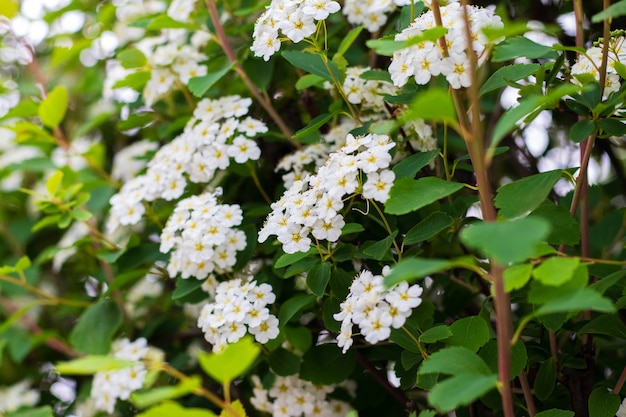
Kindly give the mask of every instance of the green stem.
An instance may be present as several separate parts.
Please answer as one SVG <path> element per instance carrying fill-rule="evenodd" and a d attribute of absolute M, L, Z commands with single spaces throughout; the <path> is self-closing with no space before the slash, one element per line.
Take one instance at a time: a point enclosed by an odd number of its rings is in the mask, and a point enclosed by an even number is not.
<path fill-rule="evenodd" d="M 378 213 L 381 218 L 387 232 L 392 236 L 393 232 L 384 214 L 380 208 L 373 199 L 372 201 L 371 199 L 371 203 L 374 207 Z M 402 258 L 402 249 L 397 243 L 395 239 L 393 239 L 393 245 L 397 252 L 398 256 L 398 260 L 399 262 Z"/>
<path fill-rule="evenodd" d="M 264 199 L 268 204 L 272 204 L 273 201 L 266 192 L 263 187 L 261 183 L 257 173 L 252 164 L 253 163 L 248 163 L 250 170 L 251 175 L 256 187 L 261 194 Z"/>

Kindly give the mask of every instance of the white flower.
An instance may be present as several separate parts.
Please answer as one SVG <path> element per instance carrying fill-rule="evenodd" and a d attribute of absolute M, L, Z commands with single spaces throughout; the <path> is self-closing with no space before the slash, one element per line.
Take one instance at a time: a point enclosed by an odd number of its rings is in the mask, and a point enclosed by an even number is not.
<path fill-rule="evenodd" d="M 384 170 L 379 173 L 373 172 L 368 174 L 366 183 L 363 186 L 363 197 L 369 199 L 373 199 L 383 203 L 387 201 L 389 197 L 389 191 L 395 179 L 395 173 L 391 170 Z"/>
<path fill-rule="evenodd" d="M 311 16 L 316 20 L 324 20 L 331 14 L 336 12 L 340 9 L 340 5 L 336 1 L 328 0 L 305 0 L 302 10 L 305 15 Z"/>

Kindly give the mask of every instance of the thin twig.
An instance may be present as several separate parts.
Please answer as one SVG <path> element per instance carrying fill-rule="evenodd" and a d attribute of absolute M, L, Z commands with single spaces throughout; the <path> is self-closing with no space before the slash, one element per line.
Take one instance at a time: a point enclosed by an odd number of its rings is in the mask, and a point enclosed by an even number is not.
<path fill-rule="evenodd" d="M 526 371 L 522 371 L 518 377 L 521 385 L 525 401 L 527 406 L 529 417 L 534 417 L 536 414 L 536 410 L 531 390 L 529 384 L 527 376 Z"/>

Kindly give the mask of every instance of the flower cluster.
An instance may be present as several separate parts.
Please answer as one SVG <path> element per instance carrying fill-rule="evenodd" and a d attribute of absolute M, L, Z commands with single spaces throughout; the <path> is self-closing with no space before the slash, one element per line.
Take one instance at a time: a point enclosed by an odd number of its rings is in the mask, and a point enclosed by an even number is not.
<path fill-rule="evenodd" d="M 170 5 L 167 11 L 168 16 L 175 20 L 182 22 L 187 22 L 196 5 L 196 0 L 173 0 Z"/>
<path fill-rule="evenodd" d="M 269 310 L 267 306 L 275 301 L 276 297 L 270 285 L 265 283 L 259 284 L 253 280 L 244 280 L 238 278 L 220 283 L 217 287 L 214 302 L 210 302 L 204 305 L 198 319 L 198 325 L 204 333 L 206 340 L 213 345 L 213 351 L 218 352 L 224 349 L 228 343 L 234 343 L 241 339 L 247 332 L 255 336 L 256 341 L 263 344 L 277 337 L 279 332 L 278 325 L 278 320 Z"/>
<path fill-rule="evenodd" d="M 246 248 L 246 237 L 244 232 L 233 227 L 240 225 L 243 218 L 241 208 L 237 205 L 219 204 L 215 193 L 208 192 L 181 200 L 177 205 L 162 231 L 161 237 L 160 252 L 167 253 L 173 249 L 167 269 L 170 276 L 175 277 L 180 273 L 183 279 L 193 276 L 199 279 L 204 279 L 214 271 L 218 273 L 230 272 L 236 261 L 236 253 Z"/>
<path fill-rule="evenodd" d="M 383 203 L 389 198 L 389 191 L 395 179 L 395 174 L 388 168 L 392 158 L 390 151 L 395 145 L 387 135 L 368 134 L 356 137 L 349 134 L 343 147 L 337 151 L 330 154 L 324 166 L 319 168 L 316 175 L 312 175 L 294 183 L 279 200 L 271 205 L 272 210 L 259 234 L 259 241 L 263 242 L 271 235 L 276 235 L 286 253 L 305 252 L 310 248 L 311 242 L 310 233 L 315 239 L 333 242 L 338 240 L 345 222 L 339 211 L 344 207 L 343 196 L 358 193 L 366 199 L 373 199 Z M 368 178 L 363 182 L 363 173 Z"/>
<path fill-rule="evenodd" d="M 395 10 L 396 7 L 411 4 L 411 0 L 371 0 L 367 1 L 357 0 L 346 0 L 343 11 L 350 23 L 354 25 L 362 25 L 370 32 L 377 32 L 387 21 L 387 15 Z"/>
<path fill-rule="evenodd" d="M 339 3 L 333 0 L 272 0 L 266 11 L 260 16 L 255 25 L 253 35 L 254 40 L 251 49 L 256 56 L 262 57 L 266 61 L 280 49 L 281 43 L 279 36 L 279 31 L 296 44 L 316 32 L 316 21 L 324 20 L 331 14 L 337 12 L 340 8 Z"/>
<path fill-rule="evenodd" d="M 38 403 L 40 396 L 39 391 L 34 389 L 30 389 L 31 381 L 27 380 L 24 380 L 20 382 L 4 388 L 0 388 L 0 415 L 3 413 L 9 413 L 15 411 L 23 406 L 33 406 Z"/>
<path fill-rule="evenodd" d="M 467 40 L 465 30 L 465 20 L 463 8 L 459 3 L 451 3 L 440 8 L 442 24 L 448 31 L 445 37 L 446 44 L 445 51 L 438 42 L 425 41 L 394 52 L 392 62 L 389 69 L 393 83 L 398 86 L 404 86 L 412 75 L 416 83 L 422 85 L 428 83 L 432 76 L 444 75 L 451 87 L 457 89 L 470 86 L 471 82 L 470 67 L 470 60 L 467 54 Z M 503 26 L 501 19 L 492 10 L 473 6 L 466 6 L 471 27 L 470 31 L 472 35 L 472 48 L 479 60 L 486 58 L 485 51 L 490 42 L 483 32 L 486 27 L 498 28 Z M 395 36 L 395 40 L 404 41 L 422 35 L 423 31 L 436 27 L 434 13 L 430 10 L 420 16 L 407 28 Z"/>
<path fill-rule="evenodd" d="M 355 279 L 350 287 L 350 291 L 345 301 L 341 303 L 341 311 L 333 316 L 337 321 L 341 321 L 341 331 L 337 338 L 338 346 L 343 348 L 344 354 L 353 344 L 352 333 L 353 325 L 357 325 L 367 342 L 374 344 L 386 339 L 390 336 L 391 328 L 399 328 L 403 326 L 406 320 L 412 313 L 412 309 L 420 305 L 422 301 L 420 297 L 424 290 L 418 285 L 409 285 L 404 281 L 388 289 L 384 288 L 383 275 L 375 275 L 367 270 L 363 270 Z"/>
<path fill-rule="evenodd" d="M 115 358 L 131 361 L 137 361 L 137 364 L 129 367 L 116 370 L 96 373 L 94 376 L 90 397 L 95 400 L 95 407 L 99 410 L 105 411 L 110 414 L 113 413 L 117 399 L 123 400 L 127 400 L 132 392 L 140 389 L 143 385 L 147 372 L 145 365 L 140 361 L 148 355 L 149 349 L 145 338 L 140 338 L 132 342 L 127 338 L 116 340 L 112 346 L 112 353 Z"/>
<path fill-rule="evenodd" d="M 315 385 L 308 381 L 303 380 L 294 375 L 285 377 L 277 376 L 269 390 L 264 389 L 258 376 L 252 376 L 254 386 L 253 390 L 254 395 L 250 400 L 252 404 L 257 410 L 269 413 L 275 417 L 344 417 L 352 408 L 345 402 L 327 397 L 336 389 L 337 385 Z M 342 384 L 349 392 L 351 387 L 347 384 Z"/>
<path fill-rule="evenodd" d="M 119 225 L 133 225 L 140 221 L 145 211 L 143 201 L 153 201 L 159 198 L 173 200 L 181 197 L 188 182 L 205 183 L 210 181 L 218 170 L 225 170 L 230 164 L 230 157 L 238 163 L 244 163 L 249 160 L 257 160 L 260 156 L 260 149 L 252 137 L 267 131 L 267 126 L 262 122 L 251 117 L 245 117 L 252 102 L 249 98 L 242 98 L 238 96 L 227 96 L 217 99 L 204 99 L 198 103 L 193 116 L 186 125 L 183 133 L 159 149 L 148 164 L 147 172 L 126 182 L 120 191 L 109 200 L 112 206 L 108 227 L 109 231 L 115 230 Z"/>
<path fill-rule="evenodd" d="M 369 67 L 349 67 L 346 71 L 346 77 L 343 84 L 343 88 L 346 94 L 348 101 L 353 104 L 361 104 L 364 109 L 371 109 L 375 111 L 385 111 L 384 95 L 394 95 L 397 89 L 390 83 L 386 81 L 375 79 L 365 79 L 360 76 L 372 69 Z"/>
<path fill-rule="evenodd" d="M 606 98 L 610 93 L 620 90 L 622 80 L 615 67 L 615 63 L 618 62 L 623 64 L 626 63 L 626 47 L 624 46 L 626 39 L 624 36 L 610 38 L 608 49 L 608 61 L 606 79 L 603 93 Z M 578 59 L 572 67 L 571 72 L 574 82 L 580 84 L 580 82 L 575 75 L 587 74 L 593 76 L 596 81 L 599 81 L 600 74 L 600 70 L 602 63 L 602 52 L 604 46 L 600 43 L 599 45 L 589 48 L 585 54 L 580 54 Z"/>

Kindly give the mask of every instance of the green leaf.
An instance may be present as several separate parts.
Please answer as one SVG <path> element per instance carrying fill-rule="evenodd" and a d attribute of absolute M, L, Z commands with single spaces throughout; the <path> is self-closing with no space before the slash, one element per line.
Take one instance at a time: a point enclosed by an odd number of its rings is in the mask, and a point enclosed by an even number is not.
<path fill-rule="evenodd" d="M 382 260 L 387 252 L 391 246 L 398 232 L 396 229 L 392 234 L 368 247 L 363 250 L 364 254 L 376 260 Z"/>
<path fill-rule="evenodd" d="M 396 180 L 390 191 L 390 196 L 385 205 L 385 212 L 389 214 L 405 214 L 417 210 L 454 193 L 463 188 L 463 184 L 454 182 L 450 182 L 434 177 L 426 177 L 415 180 L 408 178 L 403 178 Z"/>
<path fill-rule="evenodd" d="M 531 274 L 533 268 L 532 264 L 527 263 L 523 264 L 515 265 L 509 267 L 504 271 L 503 275 L 505 286 L 505 291 L 510 292 L 514 290 L 522 288 L 530 280 Z"/>
<path fill-rule="evenodd" d="M 252 337 L 246 336 L 235 343 L 228 344 L 222 352 L 218 353 L 207 353 L 203 352 L 199 354 L 198 359 L 200 365 L 204 372 L 223 385 L 226 385 L 240 376 L 253 364 L 262 349 L 254 342 Z"/>
<path fill-rule="evenodd" d="M 405 258 L 393 267 L 390 272 L 385 278 L 385 285 L 389 287 L 403 281 L 412 282 L 420 278 L 422 278 L 437 272 L 443 271 L 453 267 L 453 262 L 448 260 L 438 259 L 412 258 Z"/>
<path fill-rule="evenodd" d="M 457 320 L 449 326 L 453 336 L 446 341 L 453 346 L 461 346 L 466 348 L 473 352 L 477 352 L 479 348 L 483 346 L 490 338 L 490 330 L 489 326 L 481 316 L 471 316 Z"/>
<path fill-rule="evenodd" d="M 533 278 L 545 285 L 558 287 L 570 280 L 573 276 L 581 261 L 577 258 L 551 257 L 543 262 L 533 270 Z"/>
<path fill-rule="evenodd" d="M 433 212 L 427 217 L 408 231 L 403 242 L 404 245 L 409 245 L 427 240 L 435 236 L 444 230 L 448 228 L 454 223 L 454 219 L 443 212 Z"/>
<path fill-rule="evenodd" d="M 276 60 L 265 61 L 257 58 L 250 58 L 242 63 L 244 70 L 256 87 L 257 87 L 261 90 L 266 90 L 273 78 Z"/>
<path fill-rule="evenodd" d="M 225 408 L 221 412 L 219 417 L 231 417 L 234 415 L 240 417 L 247 417 L 247 415 L 244 407 L 240 400 L 235 400 L 235 401 L 231 403 L 231 407 L 232 411 Z"/>
<path fill-rule="evenodd" d="M 193 408 L 185 408 L 176 402 L 172 401 L 166 401 L 162 403 L 136 415 L 138 417 L 161 417 L 165 416 L 188 417 L 217 417 L 214 413 L 207 409 Z"/>
<path fill-rule="evenodd" d="M 112 87 L 113 89 L 126 88 L 130 88 L 136 91 L 142 91 L 147 83 L 151 78 L 151 71 L 138 71 L 128 75 L 123 79 L 116 82 Z"/>
<path fill-rule="evenodd" d="M 591 288 L 579 288 L 564 294 L 563 296 L 552 299 L 535 311 L 534 315 L 537 316 L 556 313 L 574 312 L 588 309 L 601 312 L 610 313 L 614 312 L 615 308 L 610 300 L 602 296 Z"/>
<path fill-rule="evenodd" d="M 197 30 L 194 26 L 189 24 L 177 21 L 165 14 L 161 14 L 154 19 L 147 25 L 146 29 L 150 30 L 173 29 L 185 29 L 193 31 Z"/>
<path fill-rule="evenodd" d="M 162 386 L 148 390 L 131 392 L 130 401 L 136 408 L 143 409 L 162 402 L 184 396 L 193 392 L 202 385 L 202 380 L 199 376 L 194 375 L 173 386 Z"/>
<path fill-rule="evenodd" d="M 588 282 L 589 273 L 586 264 L 581 264 L 574 272 L 571 278 L 558 287 L 545 285 L 537 280 L 532 280 L 527 296 L 528 301 L 533 304 L 544 304 L 551 300 L 559 297 L 563 294 L 577 289 L 586 287 Z"/>
<path fill-rule="evenodd" d="M 337 55 L 343 56 L 350 48 L 364 28 L 364 26 L 360 25 L 350 30 L 342 40 L 339 46 L 337 51 Z"/>
<path fill-rule="evenodd" d="M 598 120 L 598 124 L 600 128 L 604 131 L 605 135 L 611 136 L 616 136 L 620 137 L 626 135 L 626 124 L 623 120 L 612 118 L 603 118 Z"/>
<path fill-rule="evenodd" d="M 279 311 L 279 316 L 278 316 L 280 324 L 283 326 L 293 317 L 299 312 L 311 306 L 315 303 L 316 297 L 315 295 L 305 294 L 299 294 L 288 299 L 281 307 Z"/>
<path fill-rule="evenodd" d="M 588 404 L 589 415 L 595 417 L 614 417 L 621 404 L 621 399 L 619 395 L 610 391 L 605 387 L 600 386 L 593 390 L 589 397 Z"/>
<path fill-rule="evenodd" d="M 330 279 L 331 273 L 331 265 L 327 262 L 315 265 L 311 268 L 307 274 L 306 281 L 307 286 L 311 291 L 314 294 L 319 297 L 323 296 L 327 285 Z"/>
<path fill-rule="evenodd" d="M 58 86 L 49 92 L 46 98 L 39 104 L 38 114 L 43 124 L 47 127 L 53 129 L 59 126 L 59 125 L 65 116 L 68 104 L 68 94 L 67 89 L 63 86 Z"/>
<path fill-rule="evenodd" d="M 580 87 L 570 84 L 563 84 L 551 90 L 547 95 L 534 95 L 526 97 L 520 100 L 518 105 L 507 110 L 499 119 L 494 128 L 491 143 L 489 149 L 491 153 L 505 136 L 514 130 L 520 123 L 530 121 L 528 116 L 532 116 L 531 119 L 542 110 L 556 106 L 562 97 L 568 95 L 572 95 L 581 89 Z"/>
<path fill-rule="evenodd" d="M 117 53 L 116 57 L 120 62 L 121 66 L 127 69 L 133 68 L 142 67 L 146 64 L 147 60 L 144 54 L 139 50 L 135 48 L 127 48 Z"/>
<path fill-rule="evenodd" d="M 403 160 L 394 166 L 392 169 L 397 179 L 407 177 L 413 178 L 420 170 L 431 163 L 439 153 L 438 149 L 433 151 L 423 152 L 419 152 Z"/>
<path fill-rule="evenodd" d="M 300 374 L 301 379 L 320 385 L 327 385 L 339 383 L 347 379 L 352 373 L 356 365 L 356 355 L 353 349 L 343 354 L 340 348 L 333 344 L 322 344 L 311 348 L 304 354 Z"/>
<path fill-rule="evenodd" d="M 430 404 L 442 412 L 451 411 L 461 406 L 470 404 L 497 386 L 498 375 L 459 374 L 447 379 L 435 385 L 430 393 L 428 397 Z"/>
<path fill-rule="evenodd" d="M 492 62 L 501 62 L 515 59 L 521 57 L 525 57 L 530 59 L 545 58 L 556 58 L 558 55 L 551 47 L 538 44 L 528 38 L 522 36 L 518 36 L 507 39 L 495 46 L 492 57 Z"/>
<path fill-rule="evenodd" d="M 590 287 L 600 294 L 604 294 L 607 290 L 618 283 L 626 274 L 626 270 L 619 270 L 604 277 L 591 284 Z"/>
<path fill-rule="evenodd" d="M 594 318 L 577 331 L 578 334 L 598 334 L 605 335 L 621 339 L 626 341 L 626 326 L 621 319 L 611 314 L 605 314 Z"/>
<path fill-rule="evenodd" d="M 64 375 L 91 375 L 96 373 L 126 368 L 137 365 L 139 362 L 120 359 L 111 356 L 103 355 L 89 355 L 68 361 L 56 363 L 55 366 L 56 371 Z"/>
<path fill-rule="evenodd" d="M 575 413 L 573 411 L 569 411 L 557 409 L 551 409 L 549 410 L 543 411 L 535 415 L 535 417 L 574 417 Z"/>
<path fill-rule="evenodd" d="M 562 177 L 562 170 L 554 170 L 526 177 L 503 186 L 498 189 L 495 199 L 495 205 L 499 209 L 499 215 L 510 219 L 524 216 L 541 205 L 544 200 L 546 199 L 556 183 Z"/>
<path fill-rule="evenodd" d="M 453 125 L 457 125 L 457 117 L 454 103 L 451 96 L 448 91 L 440 88 L 431 88 L 419 94 L 415 100 L 410 104 L 408 109 L 401 114 L 399 118 L 402 124 L 414 119 L 419 118 L 427 121 L 431 121 L 449 123 Z"/>
<path fill-rule="evenodd" d="M 551 244 L 557 245 L 561 244 L 572 245 L 577 245 L 580 241 L 580 229 L 578 220 L 572 216 L 568 209 L 560 205 L 549 203 L 545 203 L 532 212 L 531 216 L 536 216 L 542 218 L 550 223 L 551 227 L 551 232 L 547 240 Z"/>
<path fill-rule="evenodd" d="M 188 84 L 189 90 L 195 97 L 203 97 L 208 90 L 225 75 L 227 74 L 234 65 L 235 64 L 231 62 L 226 58 L 219 59 L 216 59 L 210 66 L 207 75 L 191 78 Z"/>
<path fill-rule="evenodd" d="M 342 236 L 348 235 L 350 234 L 357 233 L 361 232 L 365 230 L 364 226 L 359 223 L 346 223 L 344 227 L 342 229 Z M 315 250 L 314 247 L 313 250 Z"/>
<path fill-rule="evenodd" d="M 569 137 L 573 142 L 578 143 L 586 139 L 594 133 L 596 129 L 596 126 L 593 120 L 586 119 L 582 119 L 574 123 L 570 128 L 569 133 Z"/>
<path fill-rule="evenodd" d="M 528 362 L 528 354 L 525 346 L 523 342 L 518 340 L 516 344 L 512 346 L 510 354 L 510 379 L 512 380 L 518 376 L 526 367 Z M 495 374 L 498 370 L 498 356 L 497 341 L 494 339 L 490 339 L 488 343 L 481 348 L 478 354 Z"/>
<path fill-rule="evenodd" d="M 307 327 L 303 326 L 284 326 L 282 330 L 287 340 L 293 347 L 302 352 L 307 351 L 311 347 L 312 341 L 312 332 Z"/>
<path fill-rule="evenodd" d="M 285 267 L 293 264 L 300 260 L 317 253 L 317 251 L 315 248 L 311 248 L 308 252 L 298 252 L 291 254 L 284 254 L 279 257 L 275 263 L 274 266 L 276 269 Z"/>
<path fill-rule="evenodd" d="M 120 120 L 117 124 L 117 128 L 122 131 L 145 127 L 152 123 L 157 119 L 157 115 L 154 113 L 149 111 L 145 112 L 141 112 L 133 113 L 128 118 L 124 120 Z"/>
<path fill-rule="evenodd" d="M 556 367 L 554 358 L 550 357 L 540 365 L 535 381 L 534 386 L 535 395 L 541 400 L 546 400 L 550 396 L 554 389 L 556 381 Z"/>
<path fill-rule="evenodd" d="M 455 346 L 442 349 L 432 354 L 423 362 L 418 371 L 419 375 L 431 373 L 437 373 L 449 375 L 465 374 L 484 375 L 490 375 L 492 372 L 482 358 L 473 351 L 462 346 Z"/>
<path fill-rule="evenodd" d="M 288 62 L 294 66 L 321 77 L 328 81 L 333 81 L 333 77 L 337 80 L 341 80 L 341 75 L 339 70 L 333 62 L 327 60 L 327 65 L 325 65 L 324 60 L 321 55 L 306 52 L 296 51 L 285 51 L 281 54 Z M 332 72 L 332 76 L 329 71 L 329 67 Z"/>
<path fill-rule="evenodd" d="M 322 86 L 325 80 L 324 78 L 314 74 L 306 74 L 301 77 L 297 81 L 295 86 L 297 90 L 303 90 L 312 86 Z"/>
<path fill-rule="evenodd" d="M 462 230 L 460 237 L 462 242 L 469 247 L 477 250 L 482 255 L 494 259 L 503 265 L 525 261 L 532 255 L 535 246 L 545 239 L 549 233 L 550 228 L 548 223 L 542 219 L 529 217 L 511 221 L 497 222 L 484 222 L 473 224 Z"/>
<path fill-rule="evenodd" d="M 612 19 L 621 16 L 626 15 L 626 1 L 622 0 L 610 5 L 610 6 L 598 13 L 592 16 L 592 23 L 598 23 L 604 20 Z"/>
<path fill-rule="evenodd" d="M 420 336 L 418 340 L 422 343 L 432 343 L 449 338 L 452 334 L 452 333 L 449 327 L 445 325 L 438 325 L 424 331 Z"/>
<path fill-rule="evenodd" d="M 406 40 L 395 40 L 391 37 L 366 41 L 366 45 L 380 55 L 388 56 L 392 56 L 394 52 L 425 41 L 435 42 L 439 38 L 447 33 L 447 29 L 441 26 L 437 26 L 425 30 L 419 35 L 414 36 Z"/>
<path fill-rule="evenodd" d="M 271 352 L 268 359 L 273 372 L 280 376 L 287 376 L 297 374 L 300 370 L 300 358 L 295 354 L 281 347 L 279 347 Z"/>
<path fill-rule="evenodd" d="M 122 316 L 116 304 L 110 300 L 103 300 L 87 308 L 79 318 L 77 323 L 69 335 L 69 340 L 72 346 L 79 352 L 89 354 L 105 354 L 109 352 L 112 340 L 116 332 L 122 324 Z"/>
<path fill-rule="evenodd" d="M 407 351 L 415 353 L 421 353 L 421 351 L 418 342 L 420 333 L 416 325 L 409 321 L 408 321 L 400 328 L 396 329 L 392 327 L 389 339 L 390 340 Z"/>
<path fill-rule="evenodd" d="M 365 71 L 359 75 L 359 79 L 360 78 L 364 80 L 369 80 L 382 81 L 392 83 L 391 77 L 388 71 L 374 69 Z"/>
<path fill-rule="evenodd" d="M 31 408 L 25 409 L 23 408 L 17 411 L 5 414 L 6 417 L 54 417 L 53 409 L 49 406 L 42 406 L 44 407 Z"/>
<path fill-rule="evenodd" d="M 335 112 L 321 114 L 311 120 L 307 126 L 299 130 L 293 135 L 293 139 L 300 139 L 304 138 L 313 133 L 317 131 L 339 113 L 339 111 L 333 111 Z"/>
<path fill-rule="evenodd" d="M 538 64 L 513 64 L 500 68 L 491 75 L 480 88 L 479 94 L 482 95 L 509 85 L 513 82 L 520 80 L 536 73 L 541 66 Z"/>

